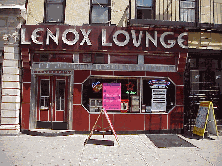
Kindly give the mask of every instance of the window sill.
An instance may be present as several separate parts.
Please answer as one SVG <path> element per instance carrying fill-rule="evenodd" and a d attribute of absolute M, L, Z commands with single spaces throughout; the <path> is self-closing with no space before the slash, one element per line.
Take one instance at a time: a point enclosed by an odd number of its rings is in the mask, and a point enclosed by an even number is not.
<path fill-rule="evenodd" d="M 43 23 L 39 23 L 39 25 L 64 25 L 64 22 L 41 22 Z"/>
<path fill-rule="evenodd" d="M 159 20 L 149 19 L 131 19 L 130 22 L 130 26 L 142 26 L 140 25 L 147 26 L 145 25 L 154 26 L 165 26 L 180 27 L 195 27 L 195 23 L 194 22 L 190 22 L 174 21 Z"/>
<path fill-rule="evenodd" d="M 82 24 L 85 26 L 116 26 L 116 24 L 102 23 L 92 23 L 88 24 Z"/>

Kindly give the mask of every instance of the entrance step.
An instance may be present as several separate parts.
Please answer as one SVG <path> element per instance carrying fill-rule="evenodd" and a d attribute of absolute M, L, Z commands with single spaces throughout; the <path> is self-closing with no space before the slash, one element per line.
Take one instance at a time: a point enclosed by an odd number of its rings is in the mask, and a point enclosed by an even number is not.
<path fill-rule="evenodd" d="M 75 131 L 73 130 L 58 130 L 42 129 L 31 129 L 33 130 L 29 130 L 28 134 L 27 132 L 28 135 L 37 136 L 64 136 L 71 135 L 75 134 Z"/>

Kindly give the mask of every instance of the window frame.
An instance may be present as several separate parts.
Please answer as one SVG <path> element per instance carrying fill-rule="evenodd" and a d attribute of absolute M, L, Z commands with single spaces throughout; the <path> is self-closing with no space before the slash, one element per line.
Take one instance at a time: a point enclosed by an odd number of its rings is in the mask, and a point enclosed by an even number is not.
<path fill-rule="evenodd" d="M 63 24 L 64 24 L 65 20 L 65 14 L 66 0 L 61 0 L 64 2 L 47 2 L 50 0 L 44 0 L 44 23 L 56 24 L 60 23 Z M 47 21 L 48 14 L 47 11 L 47 5 L 50 4 L 62 4 L 63 8 L 63 10 L 62 15 L 63 13 L 62 20 L 60 22 L 58 21 Z"/>
<path fill-rule="evenodd" d="M 152 2 L 152 6 L 144 6 L 136 5 L 139 3 L 137 1 L 139 0 L 135 0 L 135 11 L 136 9 L 135 14 L 136 15 L 135 18 L 138 19 L 138 9 L 151 9 L 151 19 L 155 20 L 156 16 L 155 18 L 156 9 L 155 11 L 156 1 L 155 0 L 151 0 Z M 144 19 L 143 17 L 142 19 Z"/>
<path fill-rule="evenodd" d="M 89 24 L 104 25 L 110 25 L 111 23 L 111 0 L 106 0 L 109 2 L 107 4 L 103 3 L 92 4 L 94 3 L 92 1 L 94 0 L 90 0 L 90 5 L 89 20 Z M 93 6 L 101 6 L 99 5 L 103 6 L 108 7 L 108 19 L 107 23 L 93 23 L 92 20 L 92 12 Z"/>
<path fill-rule="evenodd" d="M 179 13 L 180 21 L 187 22 L 197 22 L 198 20 L 198 13 L 197 10 L 198 12 L 197 8 L 199 4 L 198 3 L 196 0 L 180 0 L 179 3 Z M 187 19 L 182 20 L 182 14 L 181 10 L 186 10 L 186 11 L 190 10 L 194 10 L 194 21 L 187 21 L 189 17 L 185 18 Z M 181 2 L 192 2 L 196 5 L 193 7 L 182 7 Z M 189 16 L 189 13 L 186 15 Z"/>

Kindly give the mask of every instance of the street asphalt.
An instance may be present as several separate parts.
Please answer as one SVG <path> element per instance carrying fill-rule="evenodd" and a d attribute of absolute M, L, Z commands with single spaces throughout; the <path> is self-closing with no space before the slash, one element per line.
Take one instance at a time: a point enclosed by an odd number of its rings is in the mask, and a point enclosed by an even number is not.
<path fill-rule="evenodd" d="M 84 145 L 84 142 L 89 135 L 77 134 L 65 136 L 56 136 L 52 137 L 40 136 L 34 136 L 23 134 L 16 136 L 0 136 L 0 165 L 6 166 L 9 165 L 27 166 L 32 165 L 73 165 L 77 166 L 79 165 L 83 166 L 87 165 L 94 166 L 106 165 L 127 166 L 138 166 L 152 165 L 156 166 L 161 165 L 167 166 L 176 165 L 196 165 L 200 166 L 215 165 L 219 166 L 222 165 L 222 136 L 210 136 L 207 138 L 201 139 L 191 138 L 180 135 L 178 136 L 194 145 L 194 147 L 175 147 L 157 148 L 154 144 L 145 134 L 133 135 L 118 135 L 120 146 L 116 141 L 114 135 L 105 135 L 105 138 L 101 135 L 92 135 L 91 139 L 104 140 L 109 140 L 114 141 L 114 146 L 109 146 L 89 144 Z"/>

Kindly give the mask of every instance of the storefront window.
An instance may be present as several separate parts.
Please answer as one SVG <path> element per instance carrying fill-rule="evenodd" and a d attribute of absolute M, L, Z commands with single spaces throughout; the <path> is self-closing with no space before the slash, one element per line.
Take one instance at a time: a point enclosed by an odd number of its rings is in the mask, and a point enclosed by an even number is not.
<path fill-rule="evenodd" d="M 110 77 L 112 78 L 97 77 L 93 77 L 93 76 L 84 82 L 83 87 L 83 94 L 82 103 L 85 108 L 90 112 L 99 112 L 102 108 L 102 83 L 121 83 L 121 110 L 109 110 L 107 111 L 118 112 L 139 112 L 139 104 L 134 102 L 138 99 L 139 93 L 138 82 L 139 78 L 132 78 L 120 77 L 116 78 Z M 131 106 L 135 106 L 132 110 Z"/>
<path fill-rule="evenodd" d="M 83 90 L 82 103 L 85 108 L 90 112 L 100 112 L 103 106 L 102 101 L 102 83 L 121 83 L 121 110 L 107 110 L 112 112 L 133 113 L 166 113 L 170 111 L 175 105 L 175 86 L 173 82 L 168 78 L 154 78 L 148 77 L 144 78 L 138 77 L 100 77 L 92 76 L 83 83 Z"/>
<path fill-rule="evenodd" d="M 175 85 L 167 78 L 160 78 L 162 79 L 156 78 L 145 78 L 143 81 L 143 95 L 142 105 L 143 109 L 142 112 L 154 113 L 157 112 L 169 112 L 175 105 Z"/>

